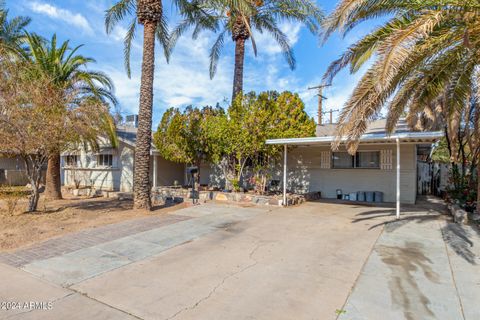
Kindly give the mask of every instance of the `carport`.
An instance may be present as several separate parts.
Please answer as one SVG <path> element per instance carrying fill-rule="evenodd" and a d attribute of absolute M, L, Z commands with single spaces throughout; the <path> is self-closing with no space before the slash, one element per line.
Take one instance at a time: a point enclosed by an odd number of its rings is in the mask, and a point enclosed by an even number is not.
<path fill-rule="evenodd" d="M 402 160 L 401 145 L 410 145 L 416 149 L 416 146 L 421 144 L 434 143 L 445 134 L 441 131 L 415 132 L 411 131 L 409 132 L 404 132 L 388 135 L 385 133 L 369 133 L 365 134 L 360 137 L 360 146 L 373 146 L 386 145 L 395 146 L 396 152 L 394 157 L 393 152 L 382 152 L 380 156 L 384 163 L 382 168 L 377 169 L 393 170 L 393 158 L 396 158 L 395 173 L 395 191 L 396 213 L 397 219 L 400 215 L 401 189 L 401 164 Z M 283 206 L 287 205 L 288 164 L 288 146 L 296 146 L 329 147 L 335 139 L 335 136 L 322 136 L 318 137 L 295 138 L 275 139 L 266 140 L 266 144 L 275 145 L 284 145 L 283 162 Z M 332 164 L 333 160 L 327 159 L 333 157 L 333 152 L 322 154 L 322 169 L 333 169 Z M 310 148 L 305 148 L 305 152 L 309 152 Z"/>

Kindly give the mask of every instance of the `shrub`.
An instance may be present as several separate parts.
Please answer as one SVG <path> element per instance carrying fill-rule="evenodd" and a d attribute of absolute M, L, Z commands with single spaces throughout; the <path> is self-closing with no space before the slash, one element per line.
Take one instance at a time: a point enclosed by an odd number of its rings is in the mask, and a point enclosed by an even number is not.
<path fill-rule="evenodd" d="M 4 200 L 6 204 L 7 212 L 8 215 L 13 215 L 17 207 L 18 203 L 22 198 L 26 197 L 29 193 L 24 187 L 20 187 L 7 185 L 2 185 L 4 186 L 0 186 L 0 199 Z"/>

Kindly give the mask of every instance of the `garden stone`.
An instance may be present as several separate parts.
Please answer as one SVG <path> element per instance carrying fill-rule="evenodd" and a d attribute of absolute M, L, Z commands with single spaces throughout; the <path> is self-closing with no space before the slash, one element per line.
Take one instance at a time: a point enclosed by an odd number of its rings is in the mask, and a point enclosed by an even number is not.
<path fill-rule="evenodd" d="M 454 219 L 454 222 L 460 224 L 466 224 L 468 221 L 468 216 L 466 211 L 462 209 L 457 205 L 452 205 L 450 210 L 452 215 Z"/>

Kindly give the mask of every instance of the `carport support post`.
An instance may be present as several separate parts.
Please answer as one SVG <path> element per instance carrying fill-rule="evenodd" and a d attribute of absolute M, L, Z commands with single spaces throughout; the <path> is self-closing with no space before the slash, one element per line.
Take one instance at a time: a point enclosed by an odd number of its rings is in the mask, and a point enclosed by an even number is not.
<path fill-rule="evenodd" d="M 399 138 L 396 138 L 396 158 L 397 162 L 396 173 L 396 218 L 399 219 L 400 217 L 400 143 Z"/>
<path fill-rule="evenodd" d="M 287 206 L 287 196 L 286 192 L 287 188 L 287 146 L 285 143 L 284 148 L 284 155 L 283 174 L 283 205 L 286 206 Z"/>

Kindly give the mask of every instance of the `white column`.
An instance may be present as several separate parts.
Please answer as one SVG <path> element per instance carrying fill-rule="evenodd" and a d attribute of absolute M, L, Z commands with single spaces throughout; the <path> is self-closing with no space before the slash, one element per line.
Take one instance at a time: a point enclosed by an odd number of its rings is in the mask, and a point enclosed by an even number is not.
<path fill-rule="evenodd" d="M 396 148 L 397 152 L 396 157 L 397 161 L 396 176 L 396 218 L 399 219 L 400 217 L 400 143 L 399 138 L 396 138 Z"/>
<path fill-rule="evenodd" d="M 286 206 L 287 206 L 287 165 L 287 146 L 285 143 L 284 148 L 284 152 L 283 177 L 283 205 Z"/>
<path fill-rule="evenodd" d="M 158 186 L 157 169 L 157 160 L 158 156 L 154 154 L 153 155 L 153 186 L 154 188 Z"/>

